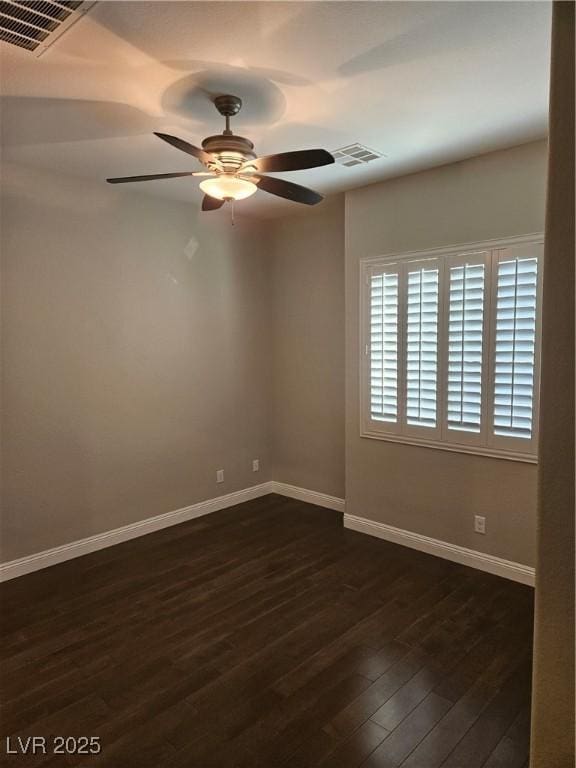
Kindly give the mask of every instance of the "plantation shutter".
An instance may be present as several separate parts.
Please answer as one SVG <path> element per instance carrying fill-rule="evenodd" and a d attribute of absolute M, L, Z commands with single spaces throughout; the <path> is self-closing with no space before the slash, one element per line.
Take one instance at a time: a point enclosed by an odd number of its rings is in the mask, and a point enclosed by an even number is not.
<path fill-rule="evenodd" d="M 448 306 L 448 332 L 447 417 L 447 429 L 470 435 L 479 435 L 482 428 L 483 394 L 483 382 L 485 373 L 484 356 L 485 276 L 487 254 L 483 254 L 475 258 L 460 259 L 449 267 Z M 453 436 L 456 441 L 465 439 L 465 434 Z"/>
<path fill-rule="evenodd" d="M 540 354 L 540 293 L 543 245 L 538 236 L 512 239 L 500 245 L 488 242 L 417 254 L 363 260 L 361 291 L 362 321 L 361 407 L 361 435 L 457 451 L 530 461 L 536 461 Z"/>
<path fill-rule="evenodd" d="M 407 432 L 412 428 L 422 428 L 428 432 L 438 426 L 437 408 L 438 392 L 438 334 L 439 312 L 439 266 L 435 261 L 422 266 L 409 264 L 407 270 L 406 293 L 405 357 L 406 419 Z"/>
<path fill-rule="evenodd" d="M 535 379 L 536 353 L 536 325 L 538 294 L 538 260 L 535 255 L 513 258 L 513 248 L 502 252 L 497 264 L 495 337 L 494 348 L 494 385 L 493 428 L 495 436 L 528 440 L 532 439 L 534 430 Z"/>
<path fill-rule="evenodd" d="M 399 368 L 398 364 L 399 320 L 399 274 L 396 269 L 389 272 L 382 272 L 371 275 L 369 281 L 369 304 L 370 308 L 369 325 L 370 340 L 369 345 L 369 373 L 370 419 L 392 423 L 398 423 Z"/>

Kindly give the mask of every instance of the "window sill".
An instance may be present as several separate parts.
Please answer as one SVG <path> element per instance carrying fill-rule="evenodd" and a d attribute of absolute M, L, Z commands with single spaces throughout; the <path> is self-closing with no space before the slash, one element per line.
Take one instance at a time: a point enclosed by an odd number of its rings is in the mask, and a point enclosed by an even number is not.
<path fill-rule="evenodd" d="M 443 442 L 399 435 L 389 434 L 365 429 L 360 432 L 360 437 L 378 440 L 422 447 L 445 451 L 477 455 L 492 458 L 531 464 L 538 464 L 538 458 L 536 455 L 483 447 L 481 446 L 467 445 Z"/>

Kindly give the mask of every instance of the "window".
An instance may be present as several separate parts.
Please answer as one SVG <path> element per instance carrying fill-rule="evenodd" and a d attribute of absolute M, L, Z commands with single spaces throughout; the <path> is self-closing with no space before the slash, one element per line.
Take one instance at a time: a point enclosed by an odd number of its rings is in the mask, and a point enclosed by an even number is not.
<path fill-rule="evenodd" d="M 361 429 L 362 436 L 428 445 L 446 449 L 535 461 L 538 399 L 540 288 L 542 276 L 542 237 L 532 236 L 504 241 L 361 261 L 362 306 Z"/>

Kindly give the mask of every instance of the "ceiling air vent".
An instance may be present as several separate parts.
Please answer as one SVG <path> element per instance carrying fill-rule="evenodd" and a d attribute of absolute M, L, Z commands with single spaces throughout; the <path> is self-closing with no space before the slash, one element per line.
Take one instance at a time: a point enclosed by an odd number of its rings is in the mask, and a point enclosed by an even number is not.
<path fill-rule="evenodd" d="M 355 143 L 332 151 L 331 153 L 338 164 L 348 167 L 364 164 L 380 158 L 385 157 L 385 155 L 358 143 Z"/>
<path fill-rule="evenodd" d="M 47 48 L 83 15 L 94 3 L 81 0 L 0 0 L 0 40 L 32 52 L 37 56 L 41 55 Z"/>

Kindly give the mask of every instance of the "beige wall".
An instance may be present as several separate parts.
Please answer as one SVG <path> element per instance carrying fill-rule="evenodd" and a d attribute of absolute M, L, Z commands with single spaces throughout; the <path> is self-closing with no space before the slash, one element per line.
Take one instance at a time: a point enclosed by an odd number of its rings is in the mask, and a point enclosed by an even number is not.
<path fill-rule="evenodd" d="M 4 500 L 2 560 L 8 560 L 271 479 L 346 498 L 348 512 L 528 564 L 534 563 L 536 466 L 359 438 L 358 414 L 358 259 L 364 256 L 537 231 L 543 228 L 546 145 L 535 143 L 361 189 L 327 200 L 323 205 L 275 222 L 229 224 L 224 216 L 201 216 L 194 208 L 129 191 L 13 168 L 5 176 L 2 242 L 4 278 Z M 481 538 L 471 532 L 473 513 L 488 515 L 488 535 Z M 215 470 L 225 468 L 226 484 L 215 485 Z M 261 459 L 261 473 L 251 472 L 251 459 Z"/>
<path fill-rule="evenodd" d="M 491 154 L 346 193 L 346 512 L 533 566 L 535 555 L 535 517 L 537 468 L 533 465 L 367 439 L 359 437 L 359 331 L 358 286 L 359 258 L 542 231 L 544 225 L 546 144 L 538 142 Z M 473 532 L 473 515 L 477 513 L 487 516 L 487 535 L 481 537 Z"/>
<path fill-rule="evenodd" d="M 538 517 L 538 538 L 532 724 L 531 768 L 573 768 L 575 763 L 574 675 L 575 609 L 574 558 L 575 515 L 574 506 L 575 455 L 574 438 L 574 286 L 575 269 L 574 184 L 574 3 L 555 3 L 553 21 L 553 46 L 551 84 L 549 187 L 546 220 L 546 272 L 544 282 L 542 383 L 540 440 L 540 475 Z"/>
<path fill-rule="evenodd" d="M 270 226 L 271 250 L 273 257 L 272 308 L 273 348 L 272 450 L 275 480 L 344 498 L 344 198 L 339 196 L 301 214 L 279 220 Z"/>
<path fill-rule="evenodd" d="M 259 227 L 239 222 L 233 228 L 225 217 L 199 214 L 192 206 L 155 199 L 124 189 L 14 168 L 4 168 L 2 208 L 3 310 L 3 440 L 4 480 L 1 559 L 5 561 L 178 508 L 270 479 L 269 424 L 270 382 L 269 259 L 262 246 Z M 227 482 L 216 486 L 215 471 L 224 467 Z M 252 473 L 251 459 L 260 458 L 261 473 Z"/>

